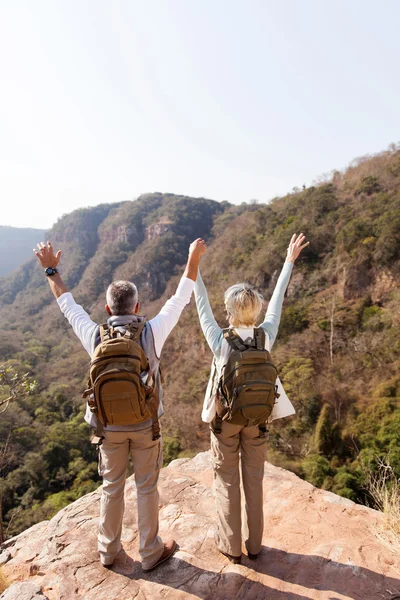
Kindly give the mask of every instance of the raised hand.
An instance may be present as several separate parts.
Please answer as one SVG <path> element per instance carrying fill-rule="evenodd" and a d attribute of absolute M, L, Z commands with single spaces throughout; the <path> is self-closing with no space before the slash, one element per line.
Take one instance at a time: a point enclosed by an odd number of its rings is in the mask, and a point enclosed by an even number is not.
<path fill-rule="evenodd" d="M 300 235 L 293 234 L 288 246 L 287 255 L 287 261 L 294 263 L 304 248 L 309 245 L 310 241 L 303 243 L 306 239 L 303 233 L 298 234 Z"/>
<path fill-rule="evenodd" d="M 196 240 L 192 242 L 189 248 L 189 256 L 195 256 L 199 257 L 203 255 L 205 252 L 207 247 L 206 244 L 203 239 L 199 238 L 196 239 Z"/>
<path fill-rule="evenodd" d="M 53 267 L 54 268 L 58 266 L 62 252 L 60 249 L 55 255 L 52 245 L 50 241 L 48 241 L 47 244 L 41 242 L 37 244 L 38 249 L 33 249 L 34 252 L 43 268 Z"/>

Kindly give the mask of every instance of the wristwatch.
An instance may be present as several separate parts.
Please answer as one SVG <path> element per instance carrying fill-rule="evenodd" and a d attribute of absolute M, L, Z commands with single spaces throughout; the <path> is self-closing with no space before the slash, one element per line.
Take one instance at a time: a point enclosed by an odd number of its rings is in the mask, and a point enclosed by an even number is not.
<path fill-rule="evenodd" d="M 45 274 L 49 277 L 54 275 L 54 274 L 58 273 L 58 270 L 56 268 L 52 267 L 47 267 L 45 270 Z"/>

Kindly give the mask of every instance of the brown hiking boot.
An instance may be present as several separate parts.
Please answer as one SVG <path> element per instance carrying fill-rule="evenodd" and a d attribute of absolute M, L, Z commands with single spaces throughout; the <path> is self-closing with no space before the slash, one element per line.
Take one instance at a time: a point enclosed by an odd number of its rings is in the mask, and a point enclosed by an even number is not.
<path fill-rule="evenodd" d="M 218 551 L 226 557 L 234 564 L 240 564 L 241 562 L 241 556 L 233 556 L 223 551 L 218 547 Z"/>
<path fill-rule="evenodd" d="M 164 551 L 160 557 L 151 567 L 145 568 L 142 567 L 143 572 L 146 573 L 151 571 L 167 560 L 173 555 L 177 548 L 177 544 L 176 544 L 175 540 L 171 539 L 164 543 Z"/>
<path fill-rule="evenodd" d="M 232 563 L 236 564 L 240 564 L 241 562 L 241 556 L 234 556 L 229 554 L 224 551 L 221 550 L 219 546 L 219 537 L 216 531 L 214 534 L 214 541 L 216 545 L 219 552 L 229 559 Z"/>

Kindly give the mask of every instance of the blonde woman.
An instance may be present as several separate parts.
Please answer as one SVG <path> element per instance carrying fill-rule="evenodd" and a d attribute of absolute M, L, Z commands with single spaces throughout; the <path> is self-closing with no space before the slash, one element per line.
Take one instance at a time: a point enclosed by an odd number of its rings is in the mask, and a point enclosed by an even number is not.
<path fill-rule="evenodd" d="M 227 341 L 222 330 L 215 321 L 204 284 L 199 272 L 195 287 L 195 296 L 201 327 L 214 356 L 211 374 L 202 411 L 202 421 L 210 423 L 211 437 L 211 449 L 214 472 L 214 492 L 218 525 L 215 538 L 218 550 L 234 563 L 241 563 L 242 539 L 245 544 L 249 558 L 256 560 L 260 551 L 263 531 L 263 493 L 262 489 L 267 439 L 264 428 L 258 425 L 246 427 L 219 420 L 216 411 L 216 400 L 218 384 L 226 359 Z M 229 326 L 241 340 L 249 342 L 258 333 L 254 328 L 262 308 L 263 296 L 250 285 L 244 283 L 231 286 L 225 293 L 224 297 Z M 289 244 L 286 260 L 272 296 L 263 322 L 260 326 L 266 349 L 271 349 L 277 335 L 284 296 L 289 282 L 294 263 L 303 249 L 308 245 L 303 234 L 294 234 Z M 294 414 L 294 409 L 278 379 L 277 383 L 279 395 L 268 422 Z M 239 461 L 241 466 L 244 505 L 241 509 L 241 495 Z"/>

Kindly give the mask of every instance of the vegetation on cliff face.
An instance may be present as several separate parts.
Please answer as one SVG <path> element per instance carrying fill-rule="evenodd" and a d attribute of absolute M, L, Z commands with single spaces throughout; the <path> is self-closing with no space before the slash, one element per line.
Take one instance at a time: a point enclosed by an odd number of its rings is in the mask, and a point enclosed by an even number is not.
<path fill-rule="evenodd" d="M 226 324 L 223 306 L 223 290 L 236 281 L 246 280 L 258 286 L 267 299 L 272 292 L 292 233 L 303 231 L 311 241 L 294 270 L 285 303 L 278 339 L 272 352 L 285 387 L 298 414 L 271 425 L 269 460 L 296 472 L 314 484 L 357 501 L 372 502 L 366 490 L 365 465 L 372 471 L 378 467 L 376 459 L 389 457 L 396 476 L 400 478 L 400 342 L 400 151 L 395 149 L 380 155 L 358 161 L 343 173 L 336 172 L 324 182 L 263 205 L 251 204 L 238 207 L 174 195 L 148 194 L 138 200 L 77 211 L 59 220 L 50 236 L 64 252 L 62 271 L 75 296 L 97 321 L 104 319 L 104 290 L 112 278 L 129 278 L 137 282 L 145 314 L 150 318 L 174 290 L 186 259 L 189 241 L 203 235 L 210 243 L 201 268 L 219 324 Z M 13 404 L 0 422 L 0 441 L 4 441 L 11 431 L 12 460 L 3 481 L 4 521 L 10 535 L 51 514 L 61 506 L 98 485 L 96 457 L 88 441 L 88 429 L 82 420 L 83 406 L 80 396 L 89 359 L 57 309 L 38 266 L 33 261 L 0 284 L 2 338 L 0 342 L 0 361 L 33 375 L 38 384 L 34 395 Z M 201 334 L 193 301 L 167 342 L 163 355 L 166 412 L 163 421 L 167 456 L 188 455 L 209 446 L 208 428 L 199 419 L 212 356 Z"/>

